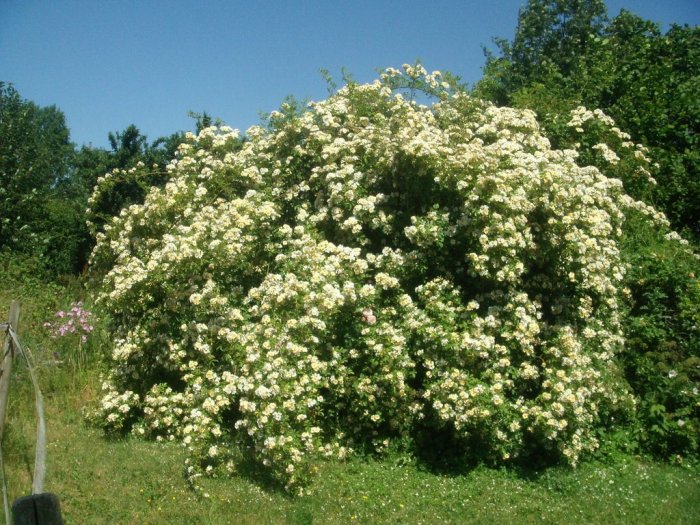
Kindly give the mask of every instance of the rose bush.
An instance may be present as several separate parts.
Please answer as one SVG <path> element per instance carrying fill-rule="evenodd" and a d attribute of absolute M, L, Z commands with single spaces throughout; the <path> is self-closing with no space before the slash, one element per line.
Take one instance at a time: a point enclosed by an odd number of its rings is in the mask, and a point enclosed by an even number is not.
<path fill-rule="evenodd" d="M 168 169 L 170 180 L 164 187 L 151 189 L 143 204 L 128 207 L 99 233 L 91 264 L 103 276 L 99 302 L 112 318 L 115 344 L 104 396 L 93 416 L 107 428 L 184 442 L 190 453 L 188 476 L 234 470 L 239 463 L 253 460 L 290 489 L 299 490 L 307 482 L 316 460 L 360 450 L 382 452 L 394 441 L 410 442 L 417 428 L 427 424 L 452 435 L 456 443 L 478 443 L 481 455 L 498 462 L 536 453 L 574 463 L 597 447 L 596 432 L 612 414 L 629 412 L 633 406 L 613 357 L 622 349 L 621 306 L 625 268 L 618 251 L 627 209 L 636 209 L 665 229 L 663 216 L 626 196 L 621 180 L 607 177 L 594 166 L 580 166 L 576 150 L 554 151 L 530 111 L 494 107 L 452 87 L 438 72 L 428 73 L 420 66 L 404 66 L 403 70 L 387 69 L 370 85 L 349 84 L 300 115 L 283 111 L 271 114 L 268 128 L 251 127 L 242 143 L 237 131 L 224 127 L 205 128 L 198 136 L 188 135 Z M 433 95 L 437 101 L 428 107 L 411 99 L 417 89 Z M 614 151 L 597 146 L 604 158 L 615 160 Z"/>

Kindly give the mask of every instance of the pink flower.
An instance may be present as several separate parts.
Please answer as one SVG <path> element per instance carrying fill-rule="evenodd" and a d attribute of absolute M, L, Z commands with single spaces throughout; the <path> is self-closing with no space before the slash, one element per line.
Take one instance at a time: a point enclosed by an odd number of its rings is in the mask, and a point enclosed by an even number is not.
<path fill-rule="evenodd" d="M 93 326 L 89 324 L 88 319 L 92 316 L 91 312 L 82 308 L 82 302 L 73 303 L 68 311 L 59 311 L 54 315 L 64 321 L 55 323 L 47 322 L 42 325 L 49 330 L 52 337 L 62 337 L 68 334 L 79 334 L 82 342 L 87 342 L 87 334 L 94 330 Z"/>
<path fill-rule="evenodd" d="M 376 317 L 373 312 L 370 308 L 367 308 L 362 310 L 362 321 L 367 324 L 372 325 L 376 324 L 377 320 Z"/>

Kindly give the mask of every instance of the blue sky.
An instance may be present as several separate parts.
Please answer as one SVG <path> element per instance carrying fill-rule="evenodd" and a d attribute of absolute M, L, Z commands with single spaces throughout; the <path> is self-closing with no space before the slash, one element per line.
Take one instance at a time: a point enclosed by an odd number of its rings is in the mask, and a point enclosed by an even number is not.
<path fill-rule="evenodd" d="M 259 112 L 271 112 L 290 94 L 302 99 L 322 99 L 328 94 L 319 70 L 325 68 L 338 78 L 343 66 L 360 82 L 374 79 L 376 69 L 421 60 L 428 69 L 449 70 L 471 84 L 480 78 L 484 60 L 482 45 L 491 46 L 492 36 L 512 37 L 519 8 L 526 0 L 276 1 L 216 1 L 0 0 L 0 80 L 13 83 L 22 96 L 43 106 L 54 104 L 65 113 L 73 142 L 107 147 L 107 134 L 135 123 L 149 139 L 194 127 L 187 111 L 207 112 L 242 130 L 259 122 Z M 610 16 L 626 8 L 667 28 L 670 23 L 697 25 L 700 21 L 700 0 L 608 0 Z"/>

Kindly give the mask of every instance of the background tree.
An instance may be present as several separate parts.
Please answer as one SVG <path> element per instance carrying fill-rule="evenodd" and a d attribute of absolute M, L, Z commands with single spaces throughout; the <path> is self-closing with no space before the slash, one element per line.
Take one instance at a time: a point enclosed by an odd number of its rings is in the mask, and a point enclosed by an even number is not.
<path fill-rule="evenodd" d="M 214 118 L 205 111 L 201 113 L 189 111 L 187 115 L 195 121 L 195 130 L 198 135 L 203 129 L 204 129 L 213 125 L 219 126 L 223 125 L 223 121 L 219 118 Z"/>
<path fill-rule="evenodd" d="M 82 211 L 69 200 L 64 198 L 60 190 L 70 175 L 70 167 L 73 151 L 63 113 L 54 106 L 40 107 L 30 101 L 24 100 L 12 85 L 0 82 L 0 186 L 0 250 L 25 254 L 41 259 L 43 266 L 54 272 L 71 272 L 77 261 L 81 235 Z"/>
<path fill-rule="evenodd" d="M 480 96 L 502 105 L 513 105 L 513 97 L 519 90 L 545 78 L 568 77 L 577 69 L 581 56 L 586 54 L 603 30 L 608 15 L 603 0 L 531 0 L 519 13 L 518 25 L 512 42 L 502 38 L 494 38 L 501 55 L 497 56 L 487 50 L 487 61 L 484 78 L 479 82 L 478 92 Z"/>

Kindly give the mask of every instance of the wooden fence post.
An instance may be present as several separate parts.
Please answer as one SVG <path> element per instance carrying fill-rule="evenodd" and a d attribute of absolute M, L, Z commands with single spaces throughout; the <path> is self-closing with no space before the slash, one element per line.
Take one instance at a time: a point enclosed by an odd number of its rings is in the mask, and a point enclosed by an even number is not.
<path fill-rule="evenodd" d="M 16 350 L 8 331 L 3 346 L 3 352 L 2 367 L 0 370 L 0 443 L 4 434 L 4 430 L 10 383 L 13 361 Z M 18 301 L 12 301 L 10 308 L 8 323 L 16 333 L 18 328 L 20 313 L 20 305 Z"/>

